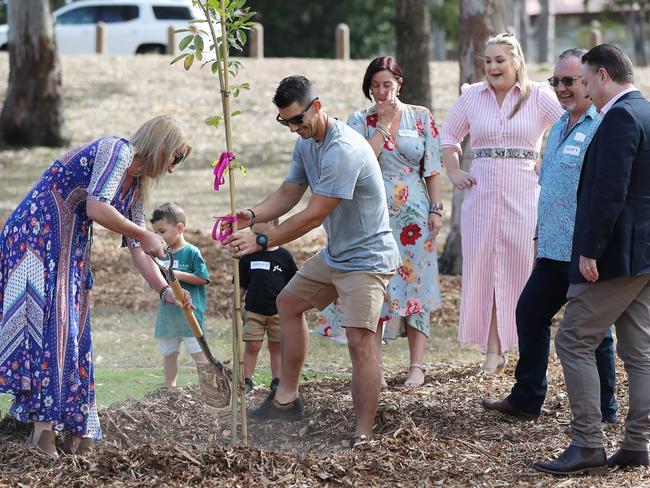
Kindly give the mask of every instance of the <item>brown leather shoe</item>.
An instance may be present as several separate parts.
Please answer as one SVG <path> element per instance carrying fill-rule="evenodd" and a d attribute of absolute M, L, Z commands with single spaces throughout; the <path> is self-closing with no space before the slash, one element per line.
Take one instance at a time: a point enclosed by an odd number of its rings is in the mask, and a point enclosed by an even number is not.
<path fill-rule="evenodd" d="M 481 401 L 481 405 L 487 410 L 497 411 L 503 414 L 512 416 L 517 418 L 529 420 L 537 419 L 540 415 L 531 414 L 520 409 L 511 404 L 507 399 L 498 400 L 486 398 Z"/>
<path fill-rule="evenodd" d="M 607 465 L 611 467 L 619 466 L 620 467 L 629 467 L 646 466 L 650 465 L 649 455 L 648 451 L 637 451 L 620 449 L 607 460 Z"/>
<path fill-rule="evenodd" d="M 46 430 L 42 432 L 36 445 L 39 449 L 45 453 L 51 458 L 55 459 L 58 458 L 58 455 L 56 447 L 55 434 L 52 430 Z"/>
<path fill-rule="evenodd" d="M 533 463 L 533 468 L 542 472 L 560 475 L 587 474 L 591 474 L 604 473 L 608 471 L 606 454 L 604 448 L 587 448 L 571 445 L 554 461 L 540 461 Z"/>

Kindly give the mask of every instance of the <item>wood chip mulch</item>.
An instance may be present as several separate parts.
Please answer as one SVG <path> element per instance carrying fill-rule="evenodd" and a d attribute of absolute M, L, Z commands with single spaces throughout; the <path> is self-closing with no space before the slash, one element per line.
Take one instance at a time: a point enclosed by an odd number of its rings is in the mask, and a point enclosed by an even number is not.
<path fill-rule="evenodd" d="M 484 487 L 511 486 L 567 487 L 580 486 L 626 487 L 650 486 L 650 471 L 644 468 L 602 475 L 561 478 L 540 474 L 529 468 L 532 461 L 557 456 L 568 444 L 569 410 L 559 364 L 553 359 L 549 371 L 549 392 L 542 417 L 536 422 L 519 421 L 483 411 L 479 404 L 482 397 L 506 395 L 511 387 L 514 362 L 510 362 L 505 375 L 480 376 L 476 364 L 430 366 L 425 387 L 409 391 L 398 387 L 405 379 L 406 371 L 389 372 L 389 390 L 382 392 L 375 430 L 372 440 L 353 449 L 344 447 L 353 429 L 353 414 L 348 381 L 331 379 L 303 384 L 302 392 L 307 414 L 304 420 L 292 424 L 249 422 L 249 446 L 229 447 L 230 410 L 212 411 L 200 401 L 198 387 L 162 388 L 139 400 L 126 400 L 99 412 L 105 437 L 91 457 L 62 456 L 54 462 L 23 442 L 29 429 L 6 417 L 0 425 L 0 486 L 78 487 L 95 486 L 287 486 L 298 487 L 325 486 L 423 486 Z M 606 448 L 611 454 L 619 445 L 626 406 L 624 373 L 619 374 L 619 423 L 605 428 Z M 252 403 L 261 401 L 266 392 L 255 391 Z"/>

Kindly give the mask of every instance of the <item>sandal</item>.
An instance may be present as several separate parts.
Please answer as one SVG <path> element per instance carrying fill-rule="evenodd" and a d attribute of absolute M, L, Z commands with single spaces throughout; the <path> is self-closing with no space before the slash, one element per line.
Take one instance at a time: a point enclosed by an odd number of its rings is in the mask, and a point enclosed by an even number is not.
<path fill-rule="evenodd" d="M 409 366 L 409 374 L 412 369 L 418 369 L 422 372 L 422 376 L 423 376 L 422 382 L 417 383 L 419 382 L 410 381 L 407 379 L 404 383 L 404 387 L 409 388 L 417 388 L 423 385 L 425 381 L 426 370 L 423 364 L 419 364 L 415 363 Z"/>
<path fill-rule="evenodd" d="M 489 375 L 502 372 L 505 368 L 508 358 L 507 354 L 500 353 L 486 352 L 486 358 L 480 370 L 481 374 Z M 488 362 L 488 356 L 492 355 L 498 357 L 497 361 L 499 361 L 495 367 L 486 367 L 486 363 Z"/>
<path fill-rule="evenodd" d="M 354 436 L 350 439 L 348 444 L 349 448 L 354 448 L 357 446 L 368 443 L 368 436 L 364 435 L 360 435 L 358 436 Z"/>

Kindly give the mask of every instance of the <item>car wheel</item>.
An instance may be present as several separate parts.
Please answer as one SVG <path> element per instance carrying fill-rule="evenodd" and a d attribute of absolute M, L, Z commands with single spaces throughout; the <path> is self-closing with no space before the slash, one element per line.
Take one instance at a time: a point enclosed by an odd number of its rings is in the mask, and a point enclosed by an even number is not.
<path fill-rule="evenodd" d="M 166 47 L 162 45 L 156 44 L 146 44 L 138 47 L 135 54 L 166 54 Z"/>

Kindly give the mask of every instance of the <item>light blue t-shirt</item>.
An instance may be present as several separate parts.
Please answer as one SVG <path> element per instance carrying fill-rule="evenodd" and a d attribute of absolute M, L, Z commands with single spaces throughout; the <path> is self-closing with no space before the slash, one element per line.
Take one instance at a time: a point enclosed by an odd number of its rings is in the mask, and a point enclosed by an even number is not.
<path fill-rule="evenodd" d="M 337 270 L 348 272 L 354 271 L 393 272 L 400 263 L 399 251 L 390 227 L 383 179 L 377 159 L 368 142 L 359 134 L 344 123 L 337 121 L 330 124 L 322 141 L 317 142 L 313 139 L 299 139 L 295 145 L 291 167 L 285 181 L 302 185 L 308 183 L 313 194 L 342 199 L 340 203 L 323 223 L 328 239 L 327 247 L 321 252 L 326 265 Z"/>
<path fill-rule="evenodd" d="M 155 337 L 190 337 L 194 335 L 186 322 L 182 309 L 175 305 L 161 302 L 156 320 Z M 209 276 L 207 268 L 199 249 L 190 243 L 173 253 L 174 261 L 174 270 L 193 274 L 209 282 Z M 205 285 L 196 285 L 180 282 L 182 288 L 189 292 L 195 307 L 194 314 L 203 331 L 206 306 L 206 298 Z M 168 265 L 169 261 L 163 262 Z"/>
<path fill-rule="evenodd" d="M 541 187 L 538 208 L 538 257 L 569 262 L 571 258 L 572 243 L 577 202 L 577 192 L 583 160 L 588 147 L 602 119 L 593 105 L 590 105 L 570 131 L 565 134 L 569 118 L 568 112 L 563 115 L 550 131 L 544 155 L 539 181 Z"/>

